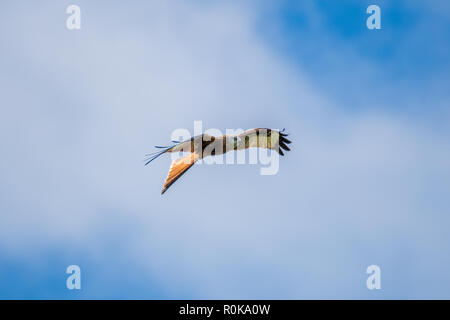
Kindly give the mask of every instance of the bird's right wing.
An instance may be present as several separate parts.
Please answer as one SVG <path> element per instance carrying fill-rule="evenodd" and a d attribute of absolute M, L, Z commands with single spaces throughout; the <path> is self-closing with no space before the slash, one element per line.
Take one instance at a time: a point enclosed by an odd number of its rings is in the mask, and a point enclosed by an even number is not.
<path fill-rule="evenodd" d="M 172 162 L 169 172 L 162 189 L 161 194 L 162 194 L 179 178 L 201 157 L 196 153 L 191 153 L 187 155 Z"/>
<path fill-rule="evenodd" d="M 264 148 L 276 150 L 279 154 L 283 156 L 284 154 L 282 150 L 290 151 L 290 148 L 286 145 L 292 142 L 286 138 L 287 134 L 284 133 L 284 129 L 280 131 L 266 128 L 256 128 L 254 129 L 250 129 L 238 135 L 241 140 L 245 141 L 245 148 Z"/>

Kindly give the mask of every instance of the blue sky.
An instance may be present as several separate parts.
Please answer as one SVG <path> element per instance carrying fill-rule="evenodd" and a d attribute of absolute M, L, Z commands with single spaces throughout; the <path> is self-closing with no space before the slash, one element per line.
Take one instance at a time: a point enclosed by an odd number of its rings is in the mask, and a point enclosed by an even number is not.
<path fill-rule="evenodd" d="M 260 298 L 289 299 L 316 298 L 335 299 L 449 298 L 450 204 L 449 58 L 450 6 L 446 1 L 308 1 L 135 1 L 131 3 L 78 1 L 4 2 L 0 5 L 0 97 L 1 101 L 0 218 L 0 299 L 101 299 L 168 299 Z M 260 176 L 258 165 L 195 166 L 163 195 L 159 194 L 171 160 L 163 157 L 144 168 L 143 155 L 168 142 L 173 129 L 186 128 L 192 131 L 194 120 L 202 120 L 204 128 L 286 128 L 292 138 L 292 150 L 281 161 L 278 175 Z M 75 263 L 82 269 L 82 290 L 67 291 L 65 269 Z M 372 3 L 381 6 L 382 30 L 367 30 L 365 8 Z M 81 31 L 66 30 L 67 5 L 79 4 L 82 14 Z M 382 290 L 367 290 L 365 269 L 372 264 L 381 266 Z"/>

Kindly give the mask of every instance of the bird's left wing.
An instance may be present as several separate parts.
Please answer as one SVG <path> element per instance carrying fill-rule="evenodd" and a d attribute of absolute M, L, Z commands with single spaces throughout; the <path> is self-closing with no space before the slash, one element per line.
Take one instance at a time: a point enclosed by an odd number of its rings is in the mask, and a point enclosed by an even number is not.
<path fill-rule="evenodd" d="M 161 194 L 162 194 L 179 178 L 201 157 L 196 153 L 191 153 L 187 155 L 172 162 L 168 175 L 162 189 Z"/>

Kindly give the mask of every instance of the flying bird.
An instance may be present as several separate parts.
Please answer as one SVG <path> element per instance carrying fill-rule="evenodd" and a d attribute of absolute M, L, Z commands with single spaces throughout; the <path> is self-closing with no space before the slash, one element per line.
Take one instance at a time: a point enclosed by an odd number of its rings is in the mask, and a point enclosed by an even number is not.
<path fill-rule="evenodd" d="M 207 134 L 201 134 L 183 142 L 173 141 L 174 145 L 170 146 L 154 146 L 161 150 L 147 155 L 145 166 L 160 156 L 166 153 L 182 152 L 188 154 L 172 162 L 169 172 L 162 189 L 161 194 L 164 194 L 167 189 L 200 159 L 211 156 L 224 154 L 229 151 L 244 150 L 250 148 L 263 148 L 277 151 L 282 156 L 284 156 L 283 150 L 291 151 L 287 145 L 292 142 L 285 137 L 289 135 L 284 133 L 284 129 L 280 131 L 264 128 L 254 128 L 235 135 L 211 136 Z"/>

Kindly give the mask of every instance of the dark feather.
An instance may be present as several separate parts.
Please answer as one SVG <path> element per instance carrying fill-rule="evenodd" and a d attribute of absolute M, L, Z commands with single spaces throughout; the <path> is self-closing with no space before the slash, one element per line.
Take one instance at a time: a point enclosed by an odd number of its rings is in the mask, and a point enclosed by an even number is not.
<path fill-rule="evenodd" d="M 279 146 L 280 148 L 281 146 L 280 151 L 282 147 L 283 151 L 284 150 L 290 151 L 290 148 L 286 145 L 289 144 L 292 142 L 290 140 L 286 138 L 288 135 L 289 134 L 284 133 L 284 129 L 280 131 L 279 132 Z"/>
<path fill-rule="evenodd" d="M 290 151 L 290 149 L 287 145 L 282 142 L 284 141 L 280 141 L 279 144 L 281 148 L 285 150 Z"/>

